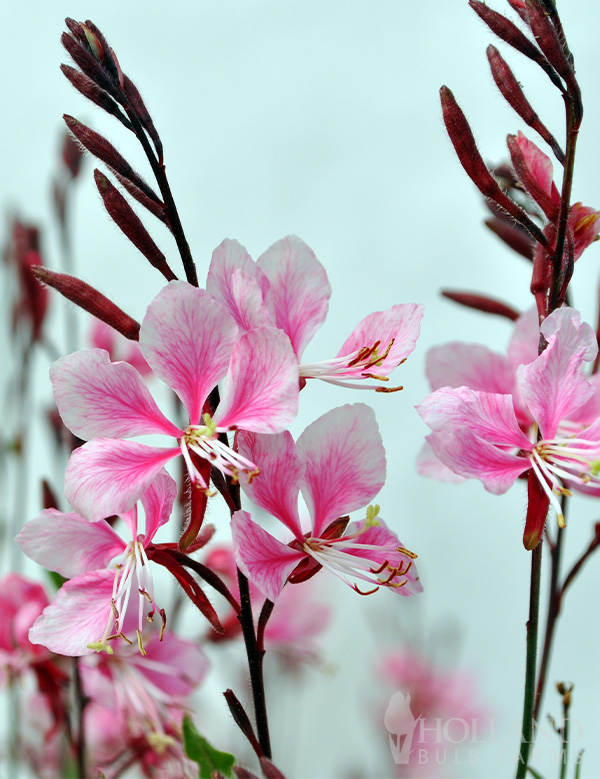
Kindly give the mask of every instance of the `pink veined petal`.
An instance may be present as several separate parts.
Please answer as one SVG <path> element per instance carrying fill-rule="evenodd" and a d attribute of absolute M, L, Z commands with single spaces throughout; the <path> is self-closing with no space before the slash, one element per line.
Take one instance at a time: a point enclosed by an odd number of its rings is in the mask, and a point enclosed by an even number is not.
<path fill-rule="evenodd" d="M 265 294 L 265 299 L 273 308 L 277 327 L 282 329 L 288 335 L 299 361 L 306 346 L 326 318 L 331 292 L 331 288 L 324 268 L 310 248 L 297 236 L 291 235 L 276 242 L 258 259 L 257 264 L 266 275 L 270 283 L 270 290 Z"/>
<path fill-rule="evenodd" d="M 539 341 L 540 333 L 538 312 L 536 305 L 525 312 L 516 320 L 513 332 L 508 347 L 508 358 L 512 365 L 514 370 L 521 364 L 527 364 L 534 361 L 539 356 Z"/>
<path fill-rule="evenodd" d="M 140 330 L 140 345 L 144 356 L 156 374 L 177 393 L 187 409 L 191 424 L 199 424 L 203 405 L 210 392 L 225 374 L 233 348 L 238 336 L 238 328 L 226 310 L 207 293 L 183 281 L 174 281 L 162 290 L 149 305 Z"/>
<path fill-rule="evenodd" d="M 145 537 L 144 544 L 145 548 L 151 542 L 157 530 L 169 520 L 177 493 L 177 485 L 173 478 L 163 468 L 155 478 L 141 498 L 145 513 Z"/>
<path fill-rule="evenodd" d="M 260 474 L 249 482 L 247 477 L 242 475 L 241 482 L 245 492 L 254 503 L 276 517 L 287 526 L 297 539 L 303 542 L 304 538 L 298 514 L 298 500 L 301 480 L 305 470 L 304 461 L 296 455 L 295 444 L 289 431 L 272 435 L 259 435 L 241 430 L 237 436 L 238 452 L 260 468 Z"/>
<path fill-rule="evenodd" d="M 565 351 L 573 353 L 582 353 L 584 361 L 593 361 L 598 352 L 598 345 L 595 332 L 589 324 L 582 322 L 580 313 L 575 309 L 564 306 L 550 314 L 543 322 L 540 329 L 546 340 L 551 341 L 552 336 L 559 338 Z"/>
<path fill-rule="evenodd" d="M 93 521 L 129 511 L 147 489 L 164 464 L 181 452 L 179 448 L 166 449 L 146 446 L 136 442 L 107 439 L 96 439 L 73 451 L 65 475 L 65 496 L 78 513 Z"/>
<path fill-rule="evenodd" d="M 140 375 L 132 366 L 124 362 L 111 363 L 107 352 L 98 348 L 76 352 L 61 358 L 52 365 L 50 373 L 55 398 L 61 416 L 66 426 L 74 433 L 85 440 L 96 437 L 112 438 L 127 437 L 145 434 L 160 433 L 177 436 L 180 432 L 160 411 Z"/>
<path fill-rule="evenodd" d="M 152 635 L 150 641 L 144 644 L 146 652 L 145 657 L 137 652 L 128 656 L 127 661 L 136 667 L 141 674 L 171 702 L 175 702 L 192 694 L 205 677 L 210 665 L 203 649 L 190 641 L 180 638 L 172 632 L 166 631 L 161 642 L 156 635 Z"/>
<path fill-rule="evenodd" d="M 435 453 L 451 470 L 460 475 L 481 480 L 486 490 L 494 494 L 502 494 L 507 491 L 517 478 L 531 467 L 528 458 L 515 455 L 500 449 L 475 435 L 472 431 L 466 428 L 459 428 L 455 430 L 446 430 L 429 435 L 426 440 L 430 443 Z"/>
<path fill-rule="evenodd" d="M 513 391 L 515 383 L 514 371 L 508 359 L 503 355 L 497 353 L 482 345 L 455 342 L 431 348 L 426 354 L 426 374 L 432 390 L 447 386 L 454 387 L 467 386 L 473 390 L 505 394 L 509 394 Z"/>
<path fill-rule="evenodd" d="M 377 342 L 381 343 L 376 350 L 383 355 L 392 343 L 389 353 L 370 368 L 372 374 L 387 375 L 398 366 L 400 362 L 410 355 L 414 349 L 420 333 L 420 324 L 424 309 L 420 304 L 397 304 L 383 312 L 374 312 L 363 319 L 356 327 L 339 350 L 337 357 L 348 355 L 362 349 L 371 347 Z M 349 368 L 349 375 L 360 374 L 364 369 L 358 364 L 353 368 Z"/>
<path fill-rule="evenodd" d="M 466 478 L 455 473 L 439 459 L 427 441 L 425 441 L 417 458 L 417 472 L 422 476 L 430 478 L 434 478 L 445 483 L 460 483 L 465 482 Z"/>
<path fill-rule="evenodd" d="M 550 321 L 547 331 L 548 346 L 536 360 L 528 365 L 520 367 L 517 372 L 517 380 L 523 397 L 539 426 L 543 438 L 553 438 L 561 421 L 569 416 L 587 402 L 594 395 L 594 388 L 581 370 L 584 361 L 595 356 L 595 336 L 590 326 L 585 323 L 581 324 L 575 319 L 568 318 L 568 312 L 555 312 L 562 315 Z M 552 331 L 552 327 L 557 321 L 561 323 L 557 330 Z"/>
<path fill-rule="evenodd" d="M 319 536 L 330 522 L 368 504 L 381 489 L 385 481 L 386 462 L 384 449 L 373 410 L 364 404 L 358 403 L 333 409 L 308 426 L 297 441 L 296 452 L 307 464 L 302 486 L 302 491 L 313 520 L 313 536 Z"/>
<path fill-rule="evenodd" d="M 588 380 L 593 388 L 593 394 L 590 399 L 577 409 L 573 411 L 569 414 L 569 421 L 573 423 L 587 426 L 591 424 L 600 417 L 600 374 L 596 373 L 588 376 Z M 587 437 L 582 434 L 582 437 Z"/>
<path fill-rule="evenodd" d="M 214 415 L 214 421 L 222 428 L 235 427 L 261 433 L 278 433 L 287 427 L 297 414 L 299 389 L 298 364 L 287 336 L 281 331 L 274 328 L 261 328 L 244 333 L 235 346 L 221 396 L 221 401 Z"/>
<path fill-rule="evenodd" d="M 407 596 L 417 594 L 423 591 L 416 565 L 407 555 L 399 551 L 403 546 L 396 535 L 379 516 L 377 524 L 369 527 L 357 537 L 356 542 L 365 545 L 370 545 L 373 549 L 366 550 L 348 548 L 348 554 L 365 557 L 373 561 L 375 568 L 386 562 L 393 567 L 400 567 L 406 572 L 397 577 L 401 580 L 406 579 L 406 584 L 400 587 L 390 589 L 400 595 Z M 350 524 L 347 530 L 347 534 L 351 534 L 361 530 L 365 526 L 365 521 Z M 385 579 L 389 572 L 381 572 L 380 578 Z"/>
<path fill-rule="evenodd" d="M 468 428 L 477 436 L 493 444 L 526 449 L 530 448 L 530 442 L 519 427 L 515 414 L 511 395 L 472 391 L 469 387 L 452 388 L 444 387 L 437 390 L 416 406 L 417 411 L 428 425 L 434 430 Z"/>
<path fill-rule="evenodd" d="M 532 176 L 544 192 L 549 195 L 554 202 L 559 202 L 559 195 L 553 181 L 553 167 L 550 158 L 544 153 L 531 141 L 519 131 L 517 138 L 517 143 L 521 151 Z"/>
<path fill-rule="evenodd" d="M 58 590 L 53 601 L 36 621 L 29 632 L 30 641 L 35 644 L 40 644 L 59 654 L 70 656 L 81 656 L 91 654 L 95 651 L 88 648 L 88 644 L 98 641 L 102 636 L 111 613 L 111 602 L 115 572 L 109 568 L 84 574 L 68 581 Z"/>
<path fill-rule="evenodd" d="M 36 518 L 26 523 L 15 539 L 30 558 L 49 570 L 57 572 L 68 579 L 86 572 L 105 568 L 111 559 L 123 552 L 126 545 L 105 521 L 93 523 L 73 513 L 65 514 L 54 509 L 46 509 Z"/>
<path fill-rule="evenodd" d="M 268 279 L 243 247 L 235 240 L 225 239 L 213 253 L 207 277 L 206 289 L 209 294 L 224 306 L 242 330 L 246 330 L 264 326 L 275 326 L 275 319 L 271 317 L 264 301 L 264 297 L 270 285 Z"/>
<path fill-rule="evenodd" d="M 292 549 L 276 539 L 251 519 L 249 512 L 240 510 L 233 514 L 231 522 L 234 552 L 238 566 L 269 600 L 275 602 L 286 582 L 288 577 L 301 560 L 307 556 L 305 552 Z"/>

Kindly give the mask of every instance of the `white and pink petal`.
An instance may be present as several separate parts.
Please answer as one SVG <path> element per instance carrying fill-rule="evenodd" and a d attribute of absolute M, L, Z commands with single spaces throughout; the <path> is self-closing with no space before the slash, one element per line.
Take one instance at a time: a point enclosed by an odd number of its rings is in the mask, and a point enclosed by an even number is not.
<path fill-rule="evenodd" d="M 65 514 L 54 509 L 45 509 L 38 517 L 27 522 L 15 539 L 19 543 L 25 554 L 48 570 L 55 571 L 69 579 L 86 572 L 105 568 L 113 558 L 123 553 L 126 545 L 123 541 L 105 521 L 93 523 L 73 513 Z"/>
<path fill-rule="evenodd" d="M 107 439 L 94 439 L 73 452 L 68 464 L 65 479 L 65 496 L 78 513 L 94 522 L 116 514 L 122 514 L 130 510 L 147 489 L 165 464 L 180 453 L 180 448 L 165 449 L 147 446 L 136 442 Z"/>
<path fill-rule="evenodd" d="M 107 352 L 99 348 L 76 352 L 61 358 L 52 365 L 50 373 L 55 399 L 61 416 L 66 426 L 76 435 L 85 440 L 97 437 L 112 438 L 128 437 L 145 434 L 160 433 L 177 436 L 180 432 L 160 411 L 139 373 L 132 366 L 125 362 L 112 363 Z"/>
<path fill-rule="evenodd" d="M 385 481 L 386 462 L 385 452 L 373 410 L 364 404 L 358 403 L 333 409 L 308 426 L 297 441 L 296 452 L 307 464 L 302 486 L 302 491 L 313 520 L 313 536 L 319 536 L 332 521 L 368 504 L 381 489 Z"/>
<path fill-rule="evenodd" d="M 270 601 L 275 602 L 290 575 L 297 565 L 307 556 L 305 552 L 292 549 L 276 539 L 251 519 L 249 513 L 241 510 L 233 514 L 231 524 L 234 554 L 239 567 Z"/>
<path fill-rule="evenodd" d="M 142 352 L 155 374 L 177 393 L 188 411 L 190 423 L 197 425 L 200 421 L 204 402 L 210 392 L 226 373 L 233 348 L 238 336 L 238 327 L 225 309 L 206 292 L 183 281 L 174 281 L 162 290 L 150 304 L 140 330 L 140 344 Z"/>
<path fill-rule="evenodd" d="M 244 333 L 234 348 L 221 396 L 221 401 L 213 417 L 215 424 L 224 428 L 235 427 L 259 433 L 278 433 L 285 429 L 296 416 L 298 408 L 299 382 L 297 362 L 289 340 L 283 332 L 274 328 L 261 328 Z"/>

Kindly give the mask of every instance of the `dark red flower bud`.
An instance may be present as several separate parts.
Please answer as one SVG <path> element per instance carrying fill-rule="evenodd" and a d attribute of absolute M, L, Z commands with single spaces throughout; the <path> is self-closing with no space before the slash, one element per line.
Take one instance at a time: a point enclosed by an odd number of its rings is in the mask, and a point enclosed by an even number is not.
<path fill-rule="evenodd" d="M 110 167 L 114 171 L 130 181 L 149 198 L 160 204 L 160 200 L 151 188 L 132 168 L 129 164 L 107 139 L 69 115 L 62 116 L 69 129 L 78 141 L 91 153 Z"/>
<path fill-rule="evenodd" d="M 486 51 L 492 74 L 496 84 L 506 100 L 521 118 L 531 127 L 549 144 L 558 160 L 562 163 L 564 159 L 564 153 L 556 140 L 543 123 L 528 101 L 512 71 L 495 47 L 490 44 Z"/>
<path fill-rule="evenodd" d="M 97 168 L 94 172 L 95 181 L 107 211 L 119 228 L 148 260 L 152 266 L 158 269 L 168 281 L 178 279 L 169 266 L 165 257 L 149 234 L 141 221 L 121 194 Z"/>
<path fill-rule="evenodd" d="M 125 115 L 119 108 L 117 103 L 106 91 L 102 89 L 93 81 L 88 76 L 72 67 L 65 65 L 61 65 L 61 69 L 63 73 L 76 89 L 85 97 L 96 105 L 117 118 L 127 129 L 132 130 L 131 124 Z"/>
<path fill-rule="evenodd" d="M 507 245 L 514 251 L 532 262 L 535 244 L 530 235 L 523 228 L 506 218 L 495 217 L 485 221 L 485 225 L 493 232 Z"/>
<path fill-rule="evenodd" d="M 81 169 L 83 158 L 83 154 L 80 145 L 75 142 L 71 134 L 65 131 L 62 150 L 62 160 L 72 179 L 77 178 Z"/>
<path fill-rule="evenodd" d="M 555 70 L 533 42 L 529 40 L 515 24 L 501 14 L 495 11 L 479 0 L 469 0 L 469 5 L 487 25 L 493 33 L 524 55 L 538 64 L 548 75 L 552 81 L 558 88 L 562 89 L 562 84 Z"/>
<path fill-rule="evenodd" d="M 528 19 L 526 6 L 524 0 L 507 0 L 509 4 L 519 15 L 522 20 L 526 23 L 528 23 Z"/>
<path fill-rule="evenodd" d="M 442 295 L 447 298 L 466 307 L 481 311 L 487 313 L 505 317 L 514 322 L 520 315 L 518 311 L 506 304 L 490 297 L 475 293 L 462 292 L 446 290 L 442 290 Z"/>
<path fill-rule="evenodd" d="M 42 504 L 44 509 L 59 509 L 60 507 L 57 496 L 54 491 L 51 487 L 49 483 L 44 479 L 42 482 Z"/>
<path fill-rule="evenodd" d="M 525 227 L 535 239 L 541 243 L 547 243 L 541 231 L 537 226 L 517 204 L 506 195 L 488 169 L 478 150 L 470 127 L 463 112 L 458 105 L 451 91 L 443 85 L 440 91 L 444 122 L 450 138 L 461 163 L 466 172 L 484 196 L 492 200 Z"/>
<path fill-rule="evenodd" d="M 574 70 L 564 46 L 556 30 L 551 18 L 543 7 L 534 0 L 526 0 L 529 24 L 539 47 L 556 72 L 569 83 L 574 75 Z"/>
<path fill-rule="evenodd" d="M 128 315 L 114 303 L 93 287 L 80 279 L 66 274 L 54 272 L 40 266 L 33 268 L 34 276 L 40 281 L 55 289 L 68 299 L 86 311 L 112 327 L 126 337 L 132 340 L 139 340 L 140 324 Z"/>
<path fill-rule="evenodd" d="M 163 150 L 162 143 L 150 115 L 140 94 L 138 89 L 126 75 L 124 78 L 124 90 L 130 103 L 131 107 L 144 128 L 154 143 L 158 159 L 159 164 L 163 164 Z"/>
<path fill-rule="evenodd" d="M 127 192 L 145 208 L 162 222 L 171 230 L 165 205 L 161 200 L 157 201 L 149 197 L 132 182 L 115 171 L 113 171 L 117 179 Z"/>

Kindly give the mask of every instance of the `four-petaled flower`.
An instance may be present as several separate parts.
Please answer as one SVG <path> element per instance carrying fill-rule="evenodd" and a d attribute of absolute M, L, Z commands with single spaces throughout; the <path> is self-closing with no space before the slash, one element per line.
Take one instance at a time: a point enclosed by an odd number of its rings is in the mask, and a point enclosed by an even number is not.
<path fill-rule="evenodd" d="M 209 486 L 198 465 L 203 459 L 230 476 L 257 471 L 256 465 L 224 443 L 222 434 L 238 428 L 263 433 L 281 432 L 297 414 L 299 388 L 297 363 L 286 335 L 273 327 L 263 327 L 242 333 L 224 308 L 207 293 L 184 282 L 172 282 L 152 300 L 140 329 L 140 347 L 153 372 L 176 392 L 189 414 L 189 423 L 183 430 L 163 416 L 136 369 L 124 362 L 112 363 L 104 350 L 84 350 L 59 359 L 50 370 L 57 407 L 66 426 L 79 437 L 92 440 L 72 453 L 65 478 L 65 495 L 77 512 L 93 521 L 130 510 L 166 462 L 182 453 L 192 483 L 205 490 Z M 178 446 L 166 449 L 118 439 L 157 432 L 175 438 Z M 223 378 L 221 401 L 214 411 L 207 405 L 209 394 Z"/>
<path fill-rule="evenodd" d="M 549 345 L 538 358 L 517 368 L 517 388 L 535 423 L 526 436 L 516 416 L 512 395 L 477 391 L 467 387 L 443 387 L 434 392 L 416 408 L 433 431 L 427 438 L 438 458 L 456 474 L 481 480 L 487 490 L 495 494 L 503 494 L 521 474 L 532 470 L 541 489 L 556 511 L 560 525 L 564 522 L 559 496 L 569 494 L 569 486 L 586 487 L 600 482 L 600 418 L 596 402 L 589 402 L 595 394 L 595 388 L 582 371 L 583 362 L 594 360 L 598 349 L 595 334 L 590 326 L 580 321 L 579 313 L 569 308 L 562 308 L 552 313 L 542 324 L 541 332 Z M 542 536 L 544 516 L 540 516 L 534 527 L 526 526 L 524 541 L 527 548 L 533 548 Z"/>
<path fill-rule="evenodd" d="M 359 323 L 332 359 L 316 363 L 301 363 L 303 351 L 326 318 L 331 290 L 325 269 L 308 246 L 296 236 L 289 236 L 276 242 L 255 262 L 237 241 L 225 240 L 214 250 L 207 278 L 206 289 L 216 299 L 224 305 L 242 330 L 263 326 L 275 326 L 284 331 L 290 340 L 299 364 L 299 373 L 302 380 L 317 378 L 333 384 L 360 389 L 373 389 L 380 392 L 391 392 L 401 388 L 385 387 L 389 374 L 411 354 L 419 336 L 423 307 L 417 304 L 398 304 L 385 311 L 371 313 Z"/>
<path fill-rule="evenodd" d="M 289 432 L 268 436 L 240 433 L 238 439 L 240 453 L 261 463 L 261 476 L 255 480 L 242 479 L 242 486 L 252 500 L 282 522 L 294 534 L 289 544 L 281 542 L 253 521 L 247 511 L 237 511 L 231 520 L 237 563 L 270 600 L 275 601 L 286 582 L 297 583 L 306 580 L 325 567 L 361 594 L 367 594 L 352 580 L 357 579 L 368 583 L 370 593 L 382 586 L 402 595 L 412 595 L 422 590 L 414 562 L 416 555 L 403 547 L 395 535 L 378 516 L 379 506 L 368 506 L 365 519 L 349 525 L 348 513 L 365 506 L 376 496 L 384 483 L 386 463 L 383 446 L 372 409 L 362 403 L 337 408 L 322 416 L 307 428 L 295 444 Z M 301 490 L 311 515 L 311 529 L 303 530 L 298 513 L 298 497 Z"/>
<path fill-rule="evenodd" d="M 46 510 L 25 525 L 16 538 L 25 553 L 38 563 L 69 578 L 33 625 L 29 633 L 30 640 L 62 655 L 79 656 L 102 650 L 112 653 L 110 642 L 120 638 L 129 643 L 133 642 L 126 634 L 124 625 L 131 597 L 137 602 L 137 624 L 132 618 L 140 652 L 145 653 L 143 639 L 144 624 L 158 612 L 164 629 L 166 617 L 155 601 L 152 575 L 146 550 L 160 527 L 169 520 L 177 489 L 174 480 L 162 469 L 141 499 L 145 514 L 145 533 L 139 534 L 137 505 L 121 516 L 131 532 L 131 541 L 125 542 L 104 519 L 93 523 L 73 513 L 65 514 L 53 509 Z"/>

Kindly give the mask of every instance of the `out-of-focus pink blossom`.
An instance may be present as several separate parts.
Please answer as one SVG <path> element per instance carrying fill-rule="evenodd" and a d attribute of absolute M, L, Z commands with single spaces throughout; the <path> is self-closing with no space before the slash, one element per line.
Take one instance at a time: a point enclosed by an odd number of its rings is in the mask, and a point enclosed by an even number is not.
<path fill-rule="evenodd" d="M 278 598 L 266 626 L 264 635 L 266 650 L 277 652 L 283 660 L 293 664 L 298 661 L 319 662 L 320 652 L 317 640 L 327 628 L 332 616 L 332 608 L 320 596 L 319 581 L 312 580 L 301 587 L 285 587 Z M 238 598 L 237 571 L 233 549 L 228 545 L 220 545 L 212 548 L 205 561 L 206 565 L 221 575 L 234 595 Z M 242 633 L 237 614 L 232 611 L 230 618 L 221 619 L 225 629 L 224 637 L 212 631 L 208 638 L 219 641 Z M 256 622 L 266 599 L 263 594 L 250 579 L 251 601 Z"/>
<path fill-rule="evenodd" d="M 13 326 L 15 330 L 24 324 L 30 328 L 32 340 L 39 341 L 42 337 L 42 330 L 46 317 L 49 299 L 48 289 L 37 280 L 32 272 L 32 268 L 43 264 L 39 246 L 39 232 L 36 226 L 25 224 L 16 218 L 12 225 L 10 240 L 4 251 L 5 260 L 11 265 L 16 274 L 17 280 L 17 291 L 16 300 L 13 307 Z"/>
<path fill-rule="evenodd" d="M 326 318 L 331 290 L 325 270 L 312 251 L 301 239 L 292 235 L 275 242 L 255 263 L 238 241 L 224 240 L 213 253 L 206 284 L 207 291 L 227 308 L 242 330 L 263 326 L 275 326 L 284 331 L 291 341 L 298 362 L 301 379 L 317 378 L 337 385 L 385 392 L 389 374 L 411 354 L 419 335 L 423 307 L 416 304 L 398 304 L 386 311 L 372 313 L 360 322 L 341 347 L 335 358 L 316 363 L 302 363 L 301 358 L 305 348 Z"/>
<path fill-rule="evenodd" d="M 66 473 L 65 495 L 79 514 L 94 521 L 130 510 L 166 462 L 180 454 L 184 457 L 192 484 L 205 491 L 209 487 L 198 463 L 206 461 L 234 479 L 241 472 L 256 473 L 256 465 L 225 445 L 218 436 L 235 428 L 269 434 L 284 430 L 298 412 L 298 366 L 287 336 L 272 326 L 241 333 L 225 309 L 208 294 L 185 282 L 172 282 L 152 300 L 140 329 L 141 351 L 154 372 L 178 394 L 188 413 L 189 423 L 183 430 L 168 420 L 159 409 L 138 372 L 125 362 L 111 363 L 105 350 L 86 350 L 59 359 L 51 368 L 51 379 L 60 414 L 69 429 L 83 439 L 93 439 L 72 453 Z M 158 433 L 175 439 L 176 446 L 166 449 L 119 439 Z M 209 394 L 222 379 L 221 401 L 215 410 L 208 403 Z"/>
<path fill-rule="evenodd" d="M 458 761 L 453 754 L 468 728 L 471 739 L 481 735 L 488 722 L 489 714 L 480 702 L 474 678 L 466 673 L 437 667 L 427 658 L 411 649 L 385 651 L 378 664 L 377 673 L 387 689 L 387 704 L 384 719 L 385 726 L 388 731 L 391 756 L 402 757 L 400 762 L 396 764 L 397 776 L 409 779 L 448 779 L 453 767 Z M 456 742 L 447 741 L 447 737 L 453 738 L 452 722 L 462 729 Z M 446 761 L 438 759 L 440 754 L 448 756 L 448 750 L 452 754 Z M 469 749 L 468 742 L 458 748 Z"/>
<path fill-rule="evenodd" d="M 152 370 L 143 356 L 138 342 L 126 338 L 104 322 L 94 317 L 90 329 L 89 339 L 92 347 L 107 351 L 112 362 L 123 361 L 133 366 L 141 376 L 148 377 L 152 376 Z"/>
<path fill-rule="evenodd" d="M 372 592 L 383 586 L 401 595 L 410 596 L 422 590 L 414 562 L 415 554 L 404 548 L 396 536 L 378 516 L 379 506 L 368 506 L 365 519 L 348 526 L 350 512 L 366 506 L 382 488 L 385 477 L 385 454 L 373 411 L 362 403 L 337 408 L 324 415 L 307 428 L 295 444 L 289 432 L 265 437 L 244 432 L 237 435 L 240 453 L 261 464 L 261 479 L 241 481 L 245 491 L 254 502 L 281 521 L 293 535 L 288 544 L 281 542 L 253 521 L 247 511 L 238 511 L 232 517 L 232 528 L 236 558 L 239 566 L 269 599 L 275 602 L 286 582 L 295 583 L 304 581 L 325 567 L 362 595 L 355 580 L 366 582 Z M 301 490 L 311 518 L 311 527 L 305 533 L 298 514 L 298 497 Z"/>

